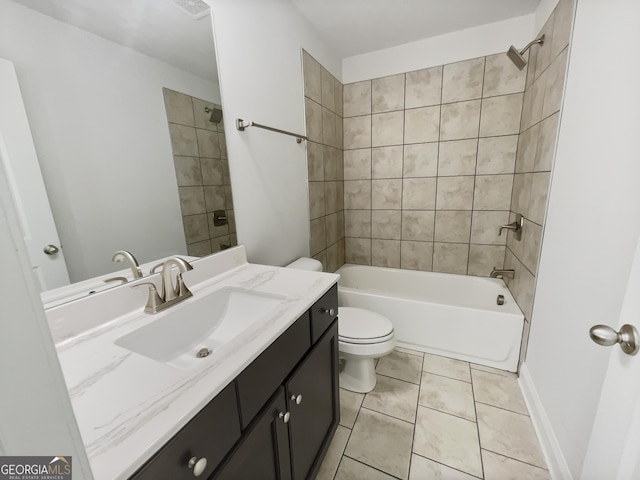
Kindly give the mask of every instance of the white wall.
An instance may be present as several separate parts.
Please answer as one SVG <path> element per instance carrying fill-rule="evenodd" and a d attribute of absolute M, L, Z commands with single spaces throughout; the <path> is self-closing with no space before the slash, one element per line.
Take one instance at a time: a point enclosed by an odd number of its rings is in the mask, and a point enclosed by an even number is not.
<path fill-rule="evenodd" d="M 112 253 L 119 249 L 131 250 L 142 263 L 186 250 L 162 91 L 163 86 L 211 101 L 220 102 L 217 85 L 156 60 L 6 0 L 0 0 L 0 57 L 11 60 L 15 65 L 50 201 L 72 282 L 122 268 L 111 262 Z"/>
<path fill-rule="evenodd" d="M 0 397 L 0 456 L 11 455 L 37 455 L 44 456 L 65 455 L 73 457 L 73 478 L 77 480 L 92 480 L 91 471 L 74 415 L 64 379 L 39 296 L 12 200 L 4 170 L 0 167 L 0 263 L 3 267 L 3 273 L 0 277 L 0 306 L 0 383 L 2 390 Z"/>
<path fill-rule="evenodd" d="M 234 198 L 238 242 L 245 245 L 249 261 L 263 264 L 282 265 L 302 255 L 309 255 L 309 219 L 305 143 L 297 144 L 294 138 L 254 128 L 241 132 L 235 130 L 235 119 L 239 118 L 302 134 L 305 132 L 301 48 L 305 49 L 335 76 L 340 79 L 340 62 L 322 42 L 308 23 L 288 0 L 208 0 L 211 6 L 225 121 L 225 128 Z"/>
<path fill-rule="evenodd" d="M 611 350 L 596 345 L 589 339 L 588 330 L 594 324 L 605 323 L 616 327 L 640 230 L 640 164 L 638 160 L 637 137 L 640 130 L 640 90 L 640 31 L 637 27 L 640 3 L 629 0 L 579 0 L 567 80 L 565 97 L 538 276 L 529 348 L 526 364 L 549 421 L 573 476 L 580 477 Z"/>
<path fill-rule="evenodd" d="M 535 14 L 528 15 L 425 39 L 344 59 L 342 80 L 344 84 L 426 68 L 507 51 L 512 44 L 521 48 L 532 40 L 537 30 L 534 30 Z"/>
<path fill-rule="evenodd" d="M 540 31 L 553 11 L 557 4 L 558 4 L 559 0 L 541 0 L 535 12 L 534 29 L 534 34 Z"/>

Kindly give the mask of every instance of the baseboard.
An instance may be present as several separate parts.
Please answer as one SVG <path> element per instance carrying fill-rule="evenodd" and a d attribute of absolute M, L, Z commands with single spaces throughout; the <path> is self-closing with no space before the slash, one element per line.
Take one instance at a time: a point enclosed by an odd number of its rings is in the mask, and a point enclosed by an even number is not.
<path fill-rule="evenodd" d="M 572 475 L 541 401 L 527 367 L 525 362 L 521 367 L 519 380 L 520 388 L 530 414 L 531 419 L 545 457 L 552 480 L 574 480 Z"/>

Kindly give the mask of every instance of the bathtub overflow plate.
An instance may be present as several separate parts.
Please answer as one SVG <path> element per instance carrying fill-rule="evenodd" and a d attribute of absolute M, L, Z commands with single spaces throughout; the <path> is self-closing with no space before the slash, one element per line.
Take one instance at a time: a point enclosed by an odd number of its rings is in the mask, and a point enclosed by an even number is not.
<path fill-rule="evenodd" d="M 499 294 L 497 297 L 497 305 L 504 305 L 505 301 L 504 295 Z"/>

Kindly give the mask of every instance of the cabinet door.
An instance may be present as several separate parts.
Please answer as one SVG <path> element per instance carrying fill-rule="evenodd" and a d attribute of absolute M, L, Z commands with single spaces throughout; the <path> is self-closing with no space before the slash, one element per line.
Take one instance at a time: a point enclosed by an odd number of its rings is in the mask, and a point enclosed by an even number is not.
<path fill-rule="evenodd" d="M 206 466 L 199 478 L 207 478 L 239 439 L 241 435 L 240 425 L 237 405 L 235 384 L 231 383 L 206 406 L 148 462 L 129 480 L 157 480 L 163 478 L 175 480 L 186 480 L 194 478 L 194 468 L 189 466 L 192 458 L 199 460 L 206 459 Z"/>
<path fill-rule="evenodd" d="M 286 385 L 287 399 L 291 415 L 289 426 L 293 480 L 302 480 L 314 477 L 317 471 L 339 421 L 338 360 L 338 335 L 337 322 L 335 320 L 300 366 L 290 378 Z"/>
<path fill-rule="evenodd" d="M 311 346 L 310 335 L 310 319 L 309 314 L 305 313 L 278 338 L 238 376 L 236 381 L 238 392 L 238 399 L 240 408 L 242 429 L 246 428 L 260 411 L 279 386 L 283 383 L 295 367 L 305 355 Z"/>
<path fill-rule="evenodd" d="M 280 387 L 260 415 L 256 417 L 243 436 L 242 440 L 232 452 L 225 463 L 221 466 L 220 470 L 213 475 L 212 480 L 291 480 L 291 470 L 289 454 L 289 440 L 286 423 L 279 413 L 287 414 L 284 389 Z"/>

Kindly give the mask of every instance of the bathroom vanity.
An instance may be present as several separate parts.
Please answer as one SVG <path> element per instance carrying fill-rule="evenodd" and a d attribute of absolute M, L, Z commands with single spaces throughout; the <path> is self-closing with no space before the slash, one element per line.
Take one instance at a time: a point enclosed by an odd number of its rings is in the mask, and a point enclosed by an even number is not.
<path fill-rule="evenodd" d="M 156 480 L 161 478 L 188 479 L 194 476 L 224 480 L 306 479 L 314 477 L 339 421 L 338 360 L 338 336 L 336 316 L 328 313 L 337 311 L 337 287 L 334 286 L 245 369 L 131 478 L 138 480 Z"/>
<path fill-rule="evenodd" d="M 242 246 L 193 262 L 194 270 L 183 276 L 194 296 L 158 315 L 143 314 L 147 290 L 126 285 L 46 311 L 74 409 L 95 479 L 183 479 L 196 477 L 206 479 L 314 479 L 339 421 L 337 303 L 337 275 L 248 264 Z M 188 333 L 201 328 L 188 317 L 205 314 L 217 318 L 211 299 L 225 302 L 219 326 L 197 335 L 211 352 L 199 359 L 190 349 L 200 347 L 200 342 L 184 343 L 180 330 L 170 330 L 177 324 Z M 166 345 L 175 346 L 175 352 L 166 350 Z"/>

